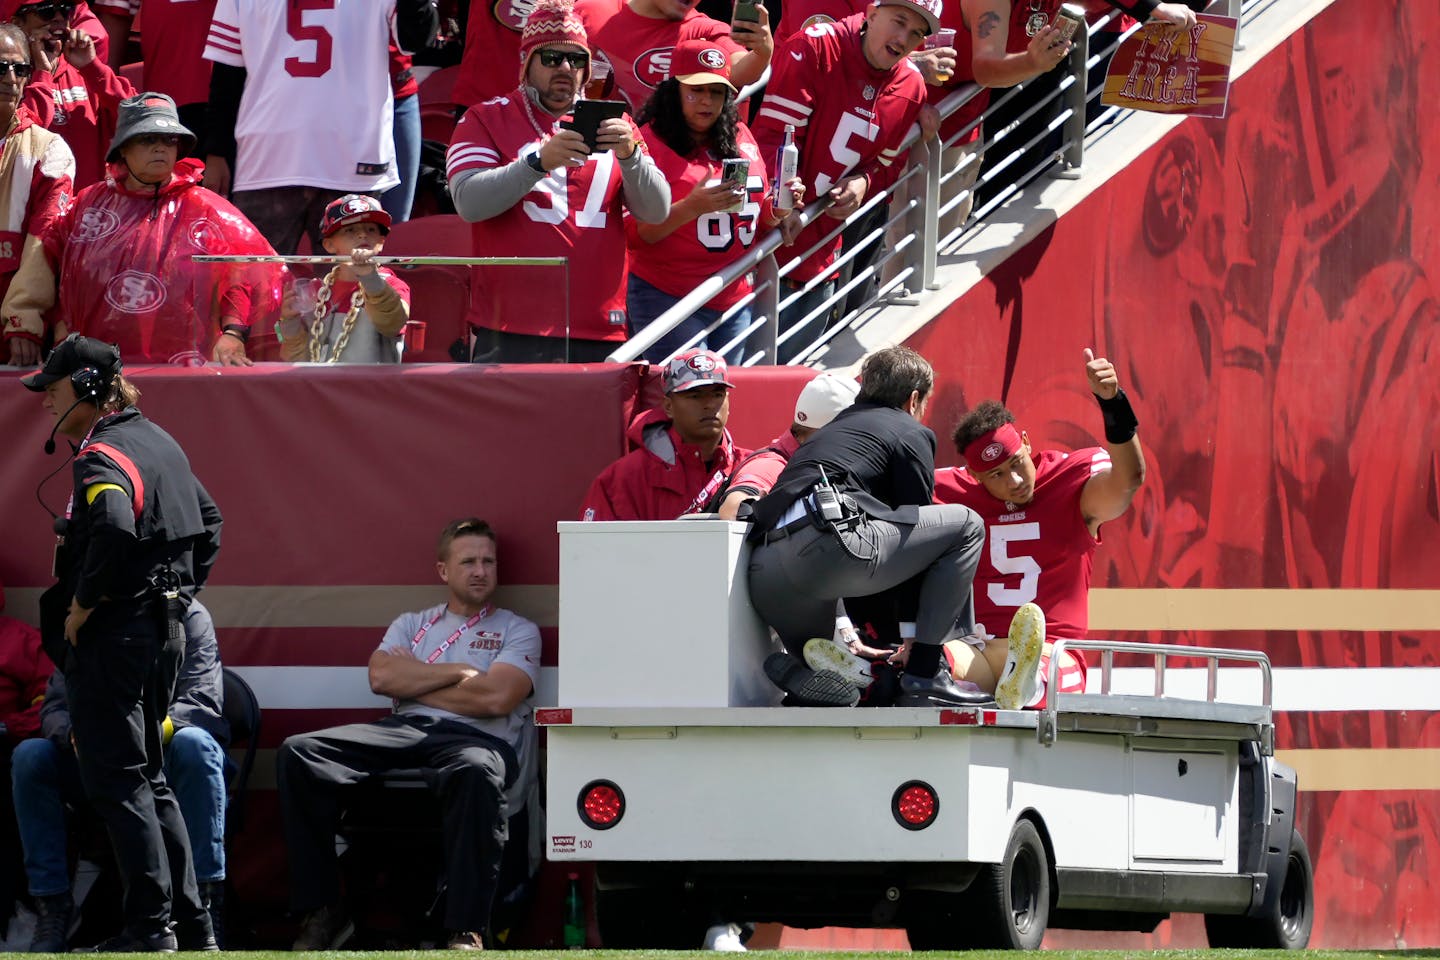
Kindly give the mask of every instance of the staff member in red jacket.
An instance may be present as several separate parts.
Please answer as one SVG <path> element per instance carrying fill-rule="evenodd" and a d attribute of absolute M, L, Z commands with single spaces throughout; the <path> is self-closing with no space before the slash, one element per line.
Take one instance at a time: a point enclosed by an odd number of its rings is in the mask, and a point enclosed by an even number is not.
<path fill-rule="evenodd" d="M 749 452 L 736 447 L 726 428 L 729 414 L 729 392 L 733 388 L 724 359 L 707 350 L 691 350 L 669 362 L 663 376 L 665 395 L 662 410 L 649 411 L 633 421 L 627 438 L 637 448 L 609 465 L 594 481 L 584 499 L 582 520 L 669 520 L 705 510 L 737 464 Z"/>
<path fill-rule="evenodd" d="M 12 751 L 19 742 L 36 736 L 39 731 L 39 712 L 47 682 L 53 670 L 52 662 L 41 651 L 39 632 L 29 625 L 7 616 L 0 615 L 0 775 L 4 776 L 4 789 L 0 791 L 0 930 L 8 922 L 17 895 L 22 891 L 21 850 L 9 786 Z M 5 601 L 3 583 L 0 583 L 0 611 L 4 611 Z"/>

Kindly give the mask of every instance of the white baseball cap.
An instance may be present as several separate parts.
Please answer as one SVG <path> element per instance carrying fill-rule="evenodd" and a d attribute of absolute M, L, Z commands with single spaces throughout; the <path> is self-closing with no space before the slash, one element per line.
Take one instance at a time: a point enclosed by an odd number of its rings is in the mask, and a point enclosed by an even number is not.
<path fill-rule="evenodd" d="M 939 31 L 942 8 L 942 0 L 872 0 L 876 6 L 895 5 L 908 7 L 921 15 L 927 25 L 929 34 L 933 34 Z"/>
<path fill-rule="evenodd" d="M 800 393 L 795 407 L 794 422 L 803 426 L 817 429 L 831 422 L 837 414 L 854 403 L 859 391 L 859 384 L 853 379 L 826 372 L 822 373 L 807 384 Z"/>

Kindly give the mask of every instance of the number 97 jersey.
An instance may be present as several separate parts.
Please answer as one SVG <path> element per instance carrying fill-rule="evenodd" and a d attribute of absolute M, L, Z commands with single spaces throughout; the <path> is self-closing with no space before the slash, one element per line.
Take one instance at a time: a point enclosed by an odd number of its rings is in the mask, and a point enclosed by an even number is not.
<path fill-rule="evenodd" d="M 1013 504 L 993 496 L 966 469 L 953 467 L 936 470 L 936 503 L 961 503 L 974 509 L 985 523 L 986 540 L 974 582 L 975 615 L 991 634 L 1004 635 L 1017 608 L 1028 601 L 1038 604 L 1046 615 L 1046 639 L 1086 639 L 1088 627 L 1088 597 L 1094 552 L 1100 541 L 1091 535 L 1080 510 L 1081 491 L 1092 476 L 1109 471 L 1111 458 L 1105 449 L 1093 446 L 1068 453 L 1051 450 L 1035 454 L 1036 477 L 1033 496 L 1027 504 Z"/>

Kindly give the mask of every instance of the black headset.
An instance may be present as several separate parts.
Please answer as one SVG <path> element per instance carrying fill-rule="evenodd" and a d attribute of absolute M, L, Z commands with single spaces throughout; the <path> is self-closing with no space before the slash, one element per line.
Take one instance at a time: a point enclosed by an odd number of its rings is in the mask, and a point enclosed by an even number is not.
<path fill-rule="evenodd" d="M 99 399 L 108 387 L 108 379 L 97 367 L 88 365 L 79 368 L 71 373 L 70 380 L 78 399 Z"/>

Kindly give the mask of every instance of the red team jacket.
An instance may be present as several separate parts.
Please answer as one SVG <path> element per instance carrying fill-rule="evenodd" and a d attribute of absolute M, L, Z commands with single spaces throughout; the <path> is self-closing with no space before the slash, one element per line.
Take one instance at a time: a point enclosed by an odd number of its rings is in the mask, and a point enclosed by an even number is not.
<path fill-rule="evenodd" d="M 621 170 L 613 151 L 594 153 L 581 167 L 553 169 L 518 203 L 494 218 L 472 224 L 475 257 L 521 256 L 570 258 L 567 291 L 559 267 L 477 267 L 474 273 L 476 288 L 466 320 L 474 326 L 527 335 L 565 337 L 568 329 L 570 338 L 595 341 L 626 340 L 625 306 L 627 267 Z M 465 170 L 495 168 L 514 162 L 523 148 L 558 130 L 558 122 L 528 103 L 522 87 L 505 96 L 470 108 L 456 129 L 447 156 L 447 175 L 452 179 Z M 636 129 L 637 150 L 646 148 Z"/>
<path fill-rule="evenodd" d="M 1005 632 L 1017 608 L 1028 601 L 1038 604 L 1045 613 L 1047 639 L 1085 639 L 1088 631 L 1088 597 L 1094 552 L 1100 541 L 1091 536 L 1079 509 L 1081 490 L 1096 470 L 1110 467 L 1110 456 L 1102 447 L 1091 447 L 1070 452 L 1044 451 L 1035 456 L 1037 471 L 1033 497 L 1029 503 L 1017 506 L 995 498 L 962 467 L 943 468 L 936 471 L 936 503 L 960 503 L 975 509 L 986 525 L 987 541 L 974 582 L 976 617 L 992 634 Z"/>
<path fill-rule="evenodd" d="M 41 650 L 39 633 L 33 627 L 7 616 L 0 616 L 0 721 L 5 727 L 5 740 L 12 744 L 37 735 L 40 727 L 39 712 L 48 680 L 54 668 L 50 660 Z M 0 583 L 0 610 L 4 610 L 4 589 Z"/>
<path fill-rule="evenodd" d="M 865 58 L 861 46 L 862 13 L 838 22 L 820 22 L 793 38 L 785 56 L 778 59 L 753 131 L 767 163 L 779 154 L 786 124 L 793 124 L 800 157 L 799 172 L 807 187 L 807 201 L 826 193 L 852 172 L 868 176 L 867 198 L 893 183 L 903 168 L 902 143 L 927 99 L 921 72 L 906 57 L 888 71 L 875 70 Z M 824 216 L 803 231 L 792 246 L 781 248 L 776 257 L 783 264 L 793 259 L 835 227 L 838 222 Z M 823 273 L 833 262 L 841 241 L 838 236 L 788 275 L 792 281 L 807 280 Z"/>
<path fill-rule="evenodd" d="M 671 296 L 683 297 L 706 279 L 745 254 L 773 215 L 766 165 L 749 129 L 741 121 L 737 129 L 737 143 L 742 156 L 750 161 L 746 198 L 740 212 L 722 211 L 703 215 L 651 245 L 640 238 L 634 218 L 626 216 L 627 237 L 630 248 L 630 272 Z M 699 186 L 718 184 L 722 163 L 707 152 L 682 158 L 667 147 L 648 124 L 641 129 L 653 159 L 671 187 L 673 207 Z M 749 274 L 707 302 L 706 307 L 724 310 L 749 293 L 754 284 Z"/>
<path fill-rule="evenodd" d="M 53 73 L 36 72 L 24 91 L 22 102 L 31 107 L 40 123 L 64 138 L 75 156 L 76 166 L 74 185 L 77 190 L 105 178 L 105 157 L 115 134 L 120 101 L 138 93 L 128 81 L 114 72 L 97 57 L 81 71 L 61 59 Z"/>
<path fill-rule="evenodd" d="M 464 50 L 452 96 L 455 103 L 468 108 L 504 94 L 514 89 L 520 79 L 521 65 L 519 53 L 520 37 L 532 3 L 527 0 L 491 0 L 471 5 L 467 23 Z"/>
<path fill-rule="evenodd" d="M 686 514 L 701 511 L 720 488 L 732 469 L 749 451 L 736 447 L 727 430 L 708 469 L 698 448 L 682 441 L 661 410 L 651 410 L 635 418 L 627 432 L 627 440 L 637 448 L 607 466 L 592 483 L 582 505 L 581 519 L 589 521 L 624 520 L 672 520 Z"/>

